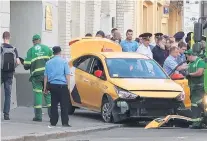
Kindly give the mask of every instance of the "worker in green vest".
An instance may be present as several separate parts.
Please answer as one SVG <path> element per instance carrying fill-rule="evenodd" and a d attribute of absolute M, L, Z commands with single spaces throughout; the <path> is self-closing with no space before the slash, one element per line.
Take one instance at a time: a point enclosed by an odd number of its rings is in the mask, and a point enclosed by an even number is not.
<path fill-rule="evenodd" d="M 24 66 L 25 70 L 29 70 L 30 68 L 30 74 L 31 74 L 30 78 L 30 82 L 32 82 L 34 97 L 34 108 L 35 116 L 33 119 L 33 121 L 37 121 L 41 122 L 42 120 L 42 100 L 43 94 L 47 105 L 48 109 L 48 114 L 50 118 L 51 102 L 51 97 L 50 93 L 44 94 L 43 93 L 44 79 L 44 74 L 46 62 L 52 57 L 52 51 L 48 46 L 41 44 L 41 39 L 40 35 L 34 35 L 32 41 L 33 39 L 33 46 L 28 50 L 26 59 L 24 61 Z"/>
<path fill-rule="evenodd" d="M 190 87 L 191 100 L 192 108 L 191 106 L 192 117 L 193 121 L 192 128 L 201 128 L 202 126 L 202 122 L 203 118 L 201 116 L 202 111 L 203 111 L 202 107 L 198 106 L 202 103 L 202 100 L 205 94 L 204 87 L 204 74 L 205 64 L 204 60 L 199 57 L 198 57 L 193 53 L 192 49 L 190 49 L 185 52 L 185 53 L 189 62 L 188 73 L 189 73 L 187 78 L 188 78 L 189 85 Z"/>

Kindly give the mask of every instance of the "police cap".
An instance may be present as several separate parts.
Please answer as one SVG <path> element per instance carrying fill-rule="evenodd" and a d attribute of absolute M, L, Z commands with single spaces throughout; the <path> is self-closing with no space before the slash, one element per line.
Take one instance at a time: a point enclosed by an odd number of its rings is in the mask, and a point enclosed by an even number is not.
<path fill-rule="evenodd" d="M 163 33 L 156 33 L 153 35 L 157 38 L 158 38 L 164 35 L 163 34 Z"/>
<path fill-rule="evenodd" d="M 185 35 L 185 33 L 181 31 L 179 32 L 177 32 L 173 37 L 176 39 L 182 39 Z"/>
<path fill-rule="evenodd" d="M 140 38 L 141 37 L 146 40 L 149 40 L 152 36 L 152 34 L 150 33 L 145 33 L 141 34 Z"/>

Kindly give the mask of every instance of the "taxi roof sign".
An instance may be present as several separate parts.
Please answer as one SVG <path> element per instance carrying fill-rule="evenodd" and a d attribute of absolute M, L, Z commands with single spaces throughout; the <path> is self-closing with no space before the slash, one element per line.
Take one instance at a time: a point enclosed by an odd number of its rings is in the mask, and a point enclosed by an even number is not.
<path fill-rule="evenodd" d="M 103 47 L 101 51 L 102 52 L 113 52 L 113 49 L 109 48 Z"/>

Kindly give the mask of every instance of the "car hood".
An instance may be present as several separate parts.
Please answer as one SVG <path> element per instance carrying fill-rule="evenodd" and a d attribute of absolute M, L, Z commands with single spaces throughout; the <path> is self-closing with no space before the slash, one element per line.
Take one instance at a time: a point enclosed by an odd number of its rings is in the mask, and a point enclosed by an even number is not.
<path fill-rule="evenodd" d="M 130 91 L 163 91 L 183 91 L 182 87 L 178 84 L 173 81 L 174 80 L 168 79 L 138 79 L 134 78 L 130 79 L 117 78 L 113 78 L 109 80 L 112 81 L 110 82 L 117 86 Z"/>

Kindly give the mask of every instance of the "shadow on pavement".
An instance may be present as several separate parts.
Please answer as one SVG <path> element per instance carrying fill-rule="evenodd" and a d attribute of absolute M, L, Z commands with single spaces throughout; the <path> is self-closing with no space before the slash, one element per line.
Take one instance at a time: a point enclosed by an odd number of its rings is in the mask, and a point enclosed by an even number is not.
<path fill-rule="evenodd" d="M 85 111 L 83 112 L 78 112 L 78 111 L 74 113 L 73 116 L 77 117 L 86 118 L 99 121 L 102 121 L 101 115 L 98 113 Z"/>

